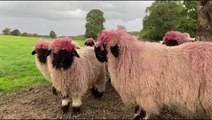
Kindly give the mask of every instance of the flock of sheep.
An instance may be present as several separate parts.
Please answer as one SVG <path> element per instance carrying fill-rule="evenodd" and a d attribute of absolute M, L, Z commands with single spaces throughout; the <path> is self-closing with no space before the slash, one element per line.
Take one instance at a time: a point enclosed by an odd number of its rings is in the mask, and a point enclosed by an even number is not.
<path fill-rule="evenodd" d="M 137 39 L 123 30 L 111 30 L 109 31 L 104 31 L 99 35 L 97 44 L 92 38 L 86 39 L 85 44 L 88 47 L 79 47 L 74 41 L 69 38 L 58 38 L 51 41 L 43 40 L 39 40 L 35 45 L 32 54 L 35 55 L 35 59 L 37 67 L 48 81 L 52 84 L 52 90 L 53 94 L 61 93 L 62 97 L 62 110 L 65 114 L 69 110 L 70 98 L 72 99 L 71 107 L 73 113 L 79 113 L 82 105 L 81 99 L 87 90 L 91 90 L 93 97 L 101 98 L 105 90 L 106 82 L 110 79 L 111 83 L 120 96 L 123 102 L 127 105 L 135 105 L 135 112 L 134 119 L 139 119 L 148 118 L 149 115 L 155 115 L 159 114 L 163 107 L 167 107 L 189 118 L 212 118 L 212 42 L 198 42 L 191 38 L 188 33 L 183 33 L 175 31 L 168 32 L 164 37 L 162 43 L 137 41 Z"/>

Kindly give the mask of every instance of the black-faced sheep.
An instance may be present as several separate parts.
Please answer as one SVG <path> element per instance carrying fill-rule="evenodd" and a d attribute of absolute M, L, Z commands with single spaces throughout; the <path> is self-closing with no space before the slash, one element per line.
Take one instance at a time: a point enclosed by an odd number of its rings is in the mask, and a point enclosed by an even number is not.
<path fill-rule="evenodd" d="M 194 42 L 195 40 L 195 38 L 191 38 L 189 34 L 189 33 L 184 32 L 184 33 L 177 31 L 169 31 L 171 32 L 167 32 L 163 38 L 162 44 L 166 44 L 168 46 L 174 46 L 189 42 Z"/>
<path fill-rule="evenodd" d="M 85 41 L 84 45 L 93 47 L 94 45 L 95 47 L 95 42 L 93 38 L 87 38 Z"/>
<path fill-rule="evenodd" d="M 83 96 L 89 88 L 91 88 L 92 94 L 96 97 L 97 97 L 101 98 L 105 89 L 106 78 L 105 71 L 105 64 L 103 64 L 96 59 L 93 47 L 87 47 L 79 49 L 75 49 L 74 44 L 67 38 L 62 38 L 54 40 L 53 40 L 49 47 L 50 49 L 48 53 L 49 55 L 48 63 L 50 72 L 54 87 L 59 91 L 60 91 L 63 97 L 62 102 L 62 109 L 65 114 L 68 110 L 70 102 L 69 99 L 69 95 L 72 99 L 72 109 L 74 113 L 79 112 L 80 112 L 80 108 L 82 104 L 81 100 Z"/>
<path fill-rule="evenodd" d="M 51 83 L 52 83 L 51 80 L 50 74 L 48 69 L 47 60 L 48 59 L 46 55 L 47 54 L 50 42 L 50 41 L 43 39 L 41 39 L 37 41 L 33 49 L 32 54 L 33 55 L 35 55 L 35 62 L 37 67 L 45 78 Z M 56 89 L 52 86 L 52 91 L 54 95 L 57 95 L 57 93 Z"/>
<path fill-rule="evenodd" d="M 143 42 L 136 40 L 130 35 L 123 31 L 115 30 L 110 31 L 105 31 L 100 34 L 98 43 L 95 48 L 96 57 L 102 62 L 107 62 L 112 84 L 121 97 L 125 104 L 135 104 L 139 106 L 136 110 L 137 114 L 134 118 L 145 117 L 149 114 L 159 114 L 161 109 L 165 106 L 176 111 L 189 118 L 193 118 L 197 117 L 204 118 L 212 118 L 212 46 L 212 42 L 196 42 L 188 44 L 184 44 L 174 47 L 168 47 L 158 43 Z"/>

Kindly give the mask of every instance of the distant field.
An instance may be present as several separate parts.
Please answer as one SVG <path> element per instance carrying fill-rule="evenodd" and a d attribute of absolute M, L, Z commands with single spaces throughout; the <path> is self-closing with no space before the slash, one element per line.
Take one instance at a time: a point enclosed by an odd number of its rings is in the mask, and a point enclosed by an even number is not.
<path fill-rule="evenodd" d="M 38 70 L 35 65 L 34 58 L 35 57 L 31 55 L 32 49 L 32 48 L 35 43 L 39 38 L 30 37 L 26 37 L 10 36 L 0 35 L 0 92 L 10 92 L 21 88 L 33 86 L 44 86 L 49 84 L 44 78 Z M 84 43 L 83 40 L 76 40 L 79 44 L 83 46 Z"/>

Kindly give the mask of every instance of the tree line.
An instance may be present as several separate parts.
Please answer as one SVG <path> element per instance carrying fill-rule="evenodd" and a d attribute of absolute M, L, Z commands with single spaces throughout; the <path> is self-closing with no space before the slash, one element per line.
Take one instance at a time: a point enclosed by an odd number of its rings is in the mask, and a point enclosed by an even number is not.
<path fill-rule="evenodd" d="M 19 29 L 17 29 L 11 30 L 10 28 L 6 28 L 2 30 L 2 34 L 5 35 L 21 36 L 30 37 L 48 37 L 53 38 L 57 37 L 56 33 L 54 31 L 50 31 L 49 35 L 48 36 L 46 35 L 39 35 L 36 33 L 31 33 L 25 32 L 21 33 Z"/>

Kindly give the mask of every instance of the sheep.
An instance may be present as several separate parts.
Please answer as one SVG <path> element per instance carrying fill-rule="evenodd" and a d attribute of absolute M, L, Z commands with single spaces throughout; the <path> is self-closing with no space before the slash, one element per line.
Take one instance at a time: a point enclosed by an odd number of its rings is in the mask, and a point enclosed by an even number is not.
<path fill-rule="evenodd" d="M 96 59 L 94 51 L 94 47 L 86 47 L 79 49 L 75 48 L 73 43 L 67 38 L 59 38 L 61 39 L 57 39 L 53 40 L 49 47 L 49 51 L 47 55 L 49 56 L 49 58 L 47 62 L 49 66 L 48 66 L 53 83 L 54 87 L 59 91 L 60 91 L 63 97 L 62 101 L 62 105 L 61 108 L 64 113 L 68 112 L 69 108 L 70 101 L 69 100 L 69 96 L 72 97 L 72 112 L 75 113 L 79 113 L 81 110 L 82 102 L 81 100 L 83 96 L 90 87 L 91 89 L 92 95 L 93 95 L 98 98 L 101 98 L 105 89 L 106 80 L 105 69 L 105 64 L 103 64 Z"/>
<path fill-rule="evenodd" d="M 189 118 L 212 118 L 212 46 L 212 42 L 197 42 L 185 44 L 173 47 L 168 47 L 158 43 L 144 42 L 135 40 L 132 36 L 123 31 L 115 30 L 101 32 L 99 36 L 97 45 L 95 47 L 95 52 L 97 59 L 101 62 L 107 62 L 109 72 L 111 79 L 111 83 L 119 94 L 123 102 L 127 105 L 137 105 L 135 119 L 140 117 L 145 118 L 149 115 L 157 115 L 163 107 L 176 110 L 180 114 Z"/>
<path fill-rule="evenodd" d="M 85 41 L 84 45 L 89 46 L 95 46 L 95 42 L 93 38 L 87 38 Z"/>
<path fill-rule="evenodd" d="M 189 42 L 194 42 L 195 40 L 195 38 L 191 38 L 189 34 L 189 33 L 184 32 L 184 33 L 177 31 L 169 31 L 171 32 L 167 32 L 163 38 L 162 43 L 162 44 L 166 44 L 168 46 L 174 46 Z"/>
<path fill-rule="evenodd" d="M 84 45 L 94 47 L 95 45 L 95 40 L 92 38 L 87 38 L 85 41 Z M 111 81 L 109 76 L 109 72 L 107 70 L 108 70 L 106 65 L 106 76 L 108 78 L 106 78 L 108 81 L 109 83 Z"/>
<path fill-rule="evenodd" d="M 34 46 L 32 53 L 32 55 L 35 55 L 36 53 L 35 60 L 36 66 L 45 78 L 45 79 L 51 83 L 51 79 L 50 74 L 48 69 L 47 60 L 48 59 L 46 55 L 45 55 L 48 51 L 48 46 L 49 48 L 50 41 L 43 39 L 41 39 L 37 41 Z M 54 87 L 53 85 L 52 87 L 52 91 L 54 95 L 57 95 L 57 92 L 55 88 Z"/>

